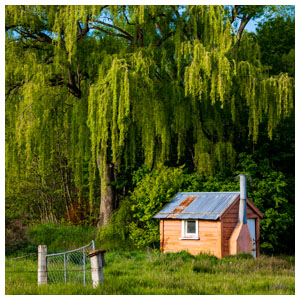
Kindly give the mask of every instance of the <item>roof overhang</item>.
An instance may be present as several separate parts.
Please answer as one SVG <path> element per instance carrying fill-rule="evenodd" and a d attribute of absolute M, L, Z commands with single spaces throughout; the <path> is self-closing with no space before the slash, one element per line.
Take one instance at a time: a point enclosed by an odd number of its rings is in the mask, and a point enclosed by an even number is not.
<path fill-rule="evenodd" d="M 203 194 L 201 193 L 177 193 L 173 199 L 173 200 L 163 206 L 159 212 L 153 216 L 153 218 L 160 219 L 174 219 L 178 220 L 183 219 L 195 219 L 210 220 L 215 221 L 225 216 L 230 210 L 240 199 L 240 194 L 236 192 L 219 192 L 220 194 L 224 193 L 226 198 L 230 194 L 235 197 L 227 200 L 228 205 L 221 211 L 222 205 L 219 206 L 219 209 L 211 209 L 211 207 L 206 206 L 207 201 L 203 203 L 206 207 L 207 211 L 199 211 L 195 210 L 195 206 L 202 204 L 196 202 L 193 204 L 194 200 L 197 201 L 195 195 Z M 260 217 L 258 218 L 263 218 L 263 215 L 257 207 L 247 198 L 247 203 L 252 210 Z M 212 196 L 214 194 L 218 194 L 218 192 L 211 192 Z M 205 194 L 209 194 L 211 193 L 202 192 Z M 185 195 L 187 197 L 181 197 Z M 225 204 L 223 202 L 223 207 Z"/>
<path fill-rule="evenodd" d="M 231 205 L 226 208 L 222 213 L 220 217 L 220 219 L 226 215 L 237 202 L 239 202 L 240 198 L 240 195 L 238 195 L 236 199 L 231 203 Z M 263 213 L 261 212 L 260 211 L 247 197 L 247 203 L 255 212 L 260 218 L 263 218 Z"/>

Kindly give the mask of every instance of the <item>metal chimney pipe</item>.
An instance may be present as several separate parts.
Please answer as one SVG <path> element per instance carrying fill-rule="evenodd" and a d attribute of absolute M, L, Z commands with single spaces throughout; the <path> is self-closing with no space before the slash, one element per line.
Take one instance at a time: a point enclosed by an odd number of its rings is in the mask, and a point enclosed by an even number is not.
<path fill-rule="evenodd" d="M 246 204 L 247 198 L 247 178 L 245 174 L 241 174 L 240 176 L 239 174 L 240 180 L 240 196 L 239 215 L 239 220 L 238 220 L 240 223 L 247 224 L 247 202 Z"/>

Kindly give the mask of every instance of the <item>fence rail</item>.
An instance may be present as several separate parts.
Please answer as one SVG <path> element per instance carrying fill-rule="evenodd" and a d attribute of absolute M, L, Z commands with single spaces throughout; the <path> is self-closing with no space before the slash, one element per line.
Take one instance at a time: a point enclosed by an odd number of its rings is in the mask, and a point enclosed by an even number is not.
<path fill-rule="evenodd" d="M 80 248 L 63 252 L 56 253 L 50 254 L 45 254 L 47 278 L 46 281 L 48 284 L 60 282 L 65 282 L 63 283 L 72 282 L 81 282 L 84 284 L 92 282 L 91 273 L 86 271 L 91 268 L 90 263 L 90 259 L 86 255 L 91 251 L 95 250 L 95 244 L 93 240 L 89 244 Z M 42 284 L 45 283 L 42 278 L 39 282 Z"/>
<path fill-rule="evenodd" d="M 46 257 L 50 257 L 60 255 L 62 255 L 74 252 L 80 251 L 90 247 L 92 247 L 93 250 L 95 250 L 95 242 L 92 240 L 88 245 L 81 247 L 80 248 L 67 251 L 63 252 L 48 254 L 47 253 Z"/>

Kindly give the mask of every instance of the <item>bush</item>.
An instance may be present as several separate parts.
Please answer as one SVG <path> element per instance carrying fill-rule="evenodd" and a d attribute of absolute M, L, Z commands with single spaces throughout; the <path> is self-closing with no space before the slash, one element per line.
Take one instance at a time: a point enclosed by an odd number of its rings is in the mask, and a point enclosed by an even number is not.
<path fill-rule="evenodd" d="M 129 239 L 129 225 L 132 219 L 131 214 L 130 203 L 128 198 L 124 198 L 120 203 L 119 209 L 115 210 L 112 215 L 108 225 L 104 227 L 100 227 L 97 232 L 96 240 L 97 244 L 101 245 L 101 248 L 107 248 L 111 250 L 131 250 L 134 246 L 132 240 Z"/>
<path fill-rule="evenodd" d="M 136 187 L 130 196 L 131 204 L 131 208 L 133 215 L 133 220 L 130 225 L 129 229 L 130 237 L 138 248 L 144 248 L 148 246 L 158 247 L 159 243 L 159 222 L 157 219 L 153 219 L 153 216 L 162 208 L 164 204 L 168 203 L 177 192 L 181 191 L 184 180 L 183 172 L 183 168 L 170 168 L 162 166 L 156 170 L 143 176 L 143 179 L 137 182 Z"/>
<path fill-rule="evenodd" d="M 46 224 L 41 224 L 31 227 L 27 233 L 27 235 L 31 242 L 38 245 L 42 244 L 47 245 L 49 251 L 68 250 L 81 247 L 91 242 L 91 240 L 95 239 L 96 230 L 95 227 L 89 226 L 60 225 L 51 223 L 44 223 Z"/>
<path fill-rule="evenodd" d="M 234 259 L 238 260 L 243 259 L 254 259 L 253 255 L 248 253 L 238 253 L 240 254 L 232 255 L 228 255 L 222 259 Z"/>
<path fill-rule="evenodd" d="M 260 221 L 261 225 L 261 236 L 262 240 L 261 247 L 262 252 L 268 254 L 285 252 L 290 251 L 290 253 L 294 253 L 294 244 L 291 243 L 291 234 L 294 233 L 295 228 L 294 225 L 294 212 L 290 213 L 286 210 L 278 210 L 270 208 L 265 211 L 264 218 Z M 289 249 L 285 249 L 289 245 Z"/>
<path fill-rule="evenodd" d="M 195 258 L 195 256 L 194 256 L 188 252 L 186 251 L 181 251 L 179 252 L 173 253 L 169 252 L 168 251 L 165 255 L 166 260 L 177 260 L 179 258 L 183 261 L 185 262 Z"/>
<path fill-rule="evenodd" d="M 196 261 L 209 261 L 213 264 L 217 264 L 219 261 L 219 260 L 216 256 L 205 253 L 201 253 L 199 254 L 195 257 L 196 259 Z"/>

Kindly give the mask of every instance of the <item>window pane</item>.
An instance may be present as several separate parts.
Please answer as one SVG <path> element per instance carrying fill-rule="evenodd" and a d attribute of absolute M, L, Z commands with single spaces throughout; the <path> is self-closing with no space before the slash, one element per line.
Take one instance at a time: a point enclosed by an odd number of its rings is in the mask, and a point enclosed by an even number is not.
<path fill-rule="evenodd" d="M 187 221 L 187 233 L 196 233 L 196 221 Z"/>

